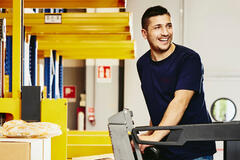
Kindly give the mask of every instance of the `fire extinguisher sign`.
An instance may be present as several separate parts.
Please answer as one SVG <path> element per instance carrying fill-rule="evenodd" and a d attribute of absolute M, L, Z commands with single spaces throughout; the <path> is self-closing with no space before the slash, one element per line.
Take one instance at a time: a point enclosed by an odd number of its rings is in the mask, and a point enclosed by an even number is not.
<path fill-rule="evenodd" d="M 96 75 L 97 79 L 97 82 L 100 83 L 111 83 L 112 81 L 112 77 L 111 72 L 112 74 L 111 67 L 112 66 L 106 66 L 100 65 L 98 66 L 97 67 L 97 72 L 96 70 L 97 77 Z"/>
<path fill-rule="evenodd" d="M 73 86 L 63 86 L 63 97 L 68 99 L 68 102 L 76 102 L 76 86 L 72 85 Z"/>

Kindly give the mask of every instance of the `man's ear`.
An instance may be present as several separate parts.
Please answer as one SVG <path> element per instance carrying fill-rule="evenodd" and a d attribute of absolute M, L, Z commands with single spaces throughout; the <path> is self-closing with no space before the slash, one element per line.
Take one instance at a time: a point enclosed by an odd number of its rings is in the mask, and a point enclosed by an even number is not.
<path fill-rule="evenodd" d="M 147 39 L 147 30 L 145 29 L 143 29 L 141 30 L 143 38 L 146 39 Z"/>

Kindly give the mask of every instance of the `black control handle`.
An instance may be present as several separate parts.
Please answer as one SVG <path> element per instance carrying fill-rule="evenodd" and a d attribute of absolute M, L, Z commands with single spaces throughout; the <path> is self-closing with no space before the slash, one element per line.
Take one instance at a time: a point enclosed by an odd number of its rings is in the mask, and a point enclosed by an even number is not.
<path fill-rule="evenodd" d="M 151 127 L 147 126 L 142 126 L 144 127 L 137 127 L 132 129 L 132 135 L 134 140 L 139 144 L 157 145 L 168 146 L 181 146 L 186 142 L 184 137 L 183 136 L 183 128 L 182 128 L 178 126 L 164 126 L 160 127 L 160 126 Z M 156 130 L 170 130 L 170 132 L 166 139 L 166 141 L 154 142 L 156 141 L 146 141 L 140 140 L 137 134 L 141 131 L 154 131 Z"/>
<path fill-rule="evenodd" d="M 157 126 L 151 127 L 147 126 L 143 127 L 137 127 L 132 129 L 132 135 L 135 141 L 140 144 L 159 145 L 175 146 L 179 146 L 183 145 L 188 141 L 236 141 L 240 140 L 240 121 L 235 121 L 231 122 L 216 123 L 200 124 L 179 125 L 175 126 Z M 162 130 L 170 130 L 170 131 L 169 135 L 164 138 L 164 140 L 159 142 L 147 141 L 143 141 L 139 139 L 137 135 L 139 131 L 149 131 Z"/>

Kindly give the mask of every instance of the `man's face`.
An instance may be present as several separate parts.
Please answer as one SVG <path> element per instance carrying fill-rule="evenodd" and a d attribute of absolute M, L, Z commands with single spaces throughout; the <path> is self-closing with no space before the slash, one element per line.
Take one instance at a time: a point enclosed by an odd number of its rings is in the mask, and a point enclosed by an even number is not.
<path fill-rule="evenodd" d="M 154 52 L 159 52 L 161 53 L 167 51 L 170 47 L 172 42 L 173 34 L 171 19 L 171 18 L 169 15 L 165 14 L 164 15 L 160 15 L 148 18 L 148 28 L 146 29 L 142 29 L 142 33 L 144 38 L 147 39 L 152 50 L 156 51 Z"/>

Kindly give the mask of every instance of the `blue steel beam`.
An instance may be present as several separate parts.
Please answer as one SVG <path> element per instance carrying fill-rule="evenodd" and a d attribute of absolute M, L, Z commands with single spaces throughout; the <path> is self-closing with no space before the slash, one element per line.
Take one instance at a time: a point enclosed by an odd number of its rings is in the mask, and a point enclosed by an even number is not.
<path fill-rule="evenodd" d="M 47 98 L 51 98 L 51 87 L 50 83 L 51 79 L 51 66 L 50 57 L 45 57 L 44 60 L 44 84 L 47 88 Z"/>
<path fill-rule="evenodd" d="M 7 36 L 6 41 L 6 52 L 5 67 L 5 74 L 8 75 L 9 75 L 9 92 L 12 92 L 12 36 Z"/>
<path fill-rule="evenodd" d="M 62 56 L 59 56 L 59 90 L 60 98 L 63 98 L 63 65 L 62 60 L 63 62 Z"/>

